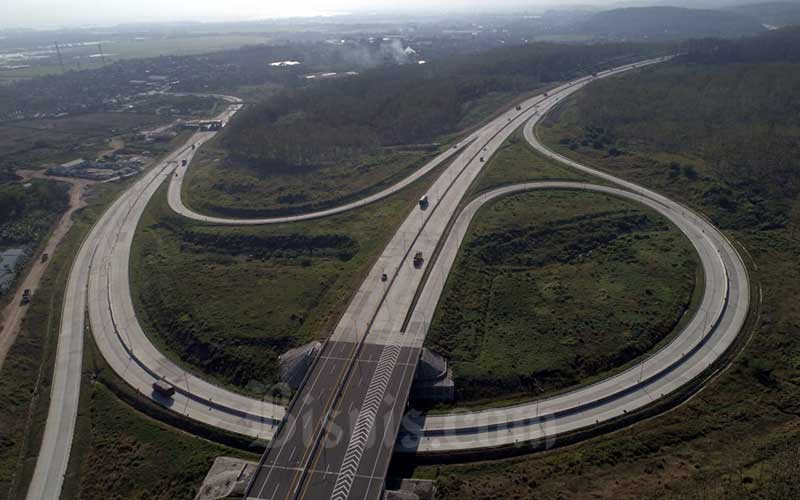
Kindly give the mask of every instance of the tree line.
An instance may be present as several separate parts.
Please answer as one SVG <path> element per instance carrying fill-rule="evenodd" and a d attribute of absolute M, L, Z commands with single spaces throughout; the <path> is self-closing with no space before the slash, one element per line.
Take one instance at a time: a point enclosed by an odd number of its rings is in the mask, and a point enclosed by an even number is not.
<path fill-rule="evenodd" d="M 417 64 L 379 67 L 352 77 L 319 82 L 302 87 L 286 89 L 263 103 L 242 111 L 222 135 L 222 143 L 234 156 L 265 172 L 314 167 L 368 153 L 381 147 L 428 142 L 438 136 L 454 132 L 465 115 L 469 104 L 493 92 L 519 92 L 533 89 L 545 83 L 561 81 L 658 50 L 658 45 L 604 44 L 585 46 L 540 43 L 492 50 L 480 54 L 421 65 Z"/>
<path fill-rule="evenodd" d="M 20 244 L 25 245 L 36 241 L 48 231 L 54 217 L 67 208 L 68 202 L 67 188 L 66 184 L 36 180 L 25 186 L 19 183 L 8 183 L 0 184 L 0 247 Z"/>
<path fill-rule="evenodd" d="M 577 100 L 580 122 L 585 132 L 585 140 L 602 148 L 613 146 L 619 154 L 628 148 L 644 145 L 659 151 L 697 158 L 715 178 L 725 180 L 724 184 L 709 189 L 704 195 L 707 202 L 721 207 L 730 214 L 729 227 L 772 227 L 784 224 L 792 202 L 800 192 L 800 163 L 797 152 L 800 141 L 800 97 L 796 90 L 800 85 L 800 65 L 793 61 L 800 58 L 800 30 L 793 29 L 737 41 L 702 41 L 684 58 L 671 65 L 651 70 L 629 78 L 595 82 Z M 669 165 L 671 176 L 684 175 L 691 180 L 699 175 L 692 166 Z M 780 41 L 781 52 L 764 48 L 774 46 Z"/>

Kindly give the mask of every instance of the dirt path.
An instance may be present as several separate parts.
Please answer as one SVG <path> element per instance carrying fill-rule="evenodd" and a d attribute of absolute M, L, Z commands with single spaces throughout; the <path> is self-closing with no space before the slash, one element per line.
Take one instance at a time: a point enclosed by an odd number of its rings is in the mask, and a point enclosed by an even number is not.
<path fill-rule="evenodd" d="M 53 230 L 43 250 L 32 256 L 32 264 L 23 280 L 19 282 L 16 290 L 9 304 L 3 309 L 1 318 L 2 324 L 0 331 L 0 370 L 1 370 L 8 352 L 19 334 L 21 324 L 28 307 L 20 305 L 24 289 L 29 289 L 34 293 L 50 261 L 41 262 L 42 252 L 52 256 L 72 225 L 72 216 L 74 212 L 86 204 L 83 198 L 84 188 L 94 182 L 89 180 L 45 176 L 42 172 L 18 170 L 17 174 L 25 180 L 36 178 L 57 179 L 71 184 L 69 195 L 69 207 L 62 215 Z"/>

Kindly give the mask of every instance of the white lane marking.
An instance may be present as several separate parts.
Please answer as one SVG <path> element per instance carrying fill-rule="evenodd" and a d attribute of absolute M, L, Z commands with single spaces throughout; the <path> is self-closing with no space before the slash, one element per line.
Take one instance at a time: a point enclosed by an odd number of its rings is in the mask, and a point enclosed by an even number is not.
<path fill-rule="evenodd" d="M 272 493 L 272 494 L 268 500 L 270 500 L 274 499 L 277 492 L 279 488 L 280 484 L 281 483 L 277 483 Z"/>
<path fill-rule="evenodd" d="M 371 380 L 360 412 L 353 431 L 331 496 L 331 500 L 345 500 L 349 495 L 354 480 L 369 436 L 400 352 L 400 346 L 390 345 L 383 349 L 376 369 Z"/>

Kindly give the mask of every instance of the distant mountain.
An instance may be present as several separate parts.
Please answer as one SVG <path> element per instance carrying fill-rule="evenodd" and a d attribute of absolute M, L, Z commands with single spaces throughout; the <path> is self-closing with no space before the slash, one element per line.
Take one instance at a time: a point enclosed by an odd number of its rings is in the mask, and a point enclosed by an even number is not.
<path fill-rule="evenodd" d="M 682 8 L 670 7 L 640 7 L 638 8 L 626 8 L 603 11 L 592 16 L 580 29 L 583 32 L 602 38 L 638 40 L 653 39 L 675 39 L 705 37 L 734 37 L 754 34 L 765 31 L 765 27 L 754 17 L 730 11 Z"/>
<path fill-rule="evenodd" d="M 800 25 L 800 1 L 776 1 L 738 6 L 727 9 L 728 11 L 743 15 L 750 16 L 758 19 L 761 23 L 770 27 L 782 27 L 792 25 Z"/>

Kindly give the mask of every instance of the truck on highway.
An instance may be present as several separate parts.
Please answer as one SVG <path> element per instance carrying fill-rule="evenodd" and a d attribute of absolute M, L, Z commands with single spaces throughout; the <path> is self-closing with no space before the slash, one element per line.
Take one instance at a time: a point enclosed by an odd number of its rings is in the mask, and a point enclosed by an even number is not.
<path fill-rule="evenodd" d="M 31 298 L 31 290 L 29 289 L 24 289 L 20 305 L 26 305 L 30 302 Z"/>
<path fill-rule="evenodd" d="M 423 195 L 419 200 L 419 205 L 422 210 L 425 210 L 429 205 L 429 200 L 427 195 Z"/>
<path fill-rule="evenodd" d="M 416 252 L 415 257 L 414 255 L 413 263 L 415 268 L 419 268 L 423 265 L 424 260 L 422 252 Z"/>
<path fill-rule="evenodd" d="M 184 166 L 188 165 L 187 164 L 187 160 L 185 159 L 184 159 L 181 161 L 181 165 Z"/>
<path fill-rule="evenodd" d="M 154 382 L 152 386 L 154 394 L 162 396 L 168 398 L 172 398 L 175 393 L 175 389 L 173 385 L 162 379 L 159 379 Z"/>

